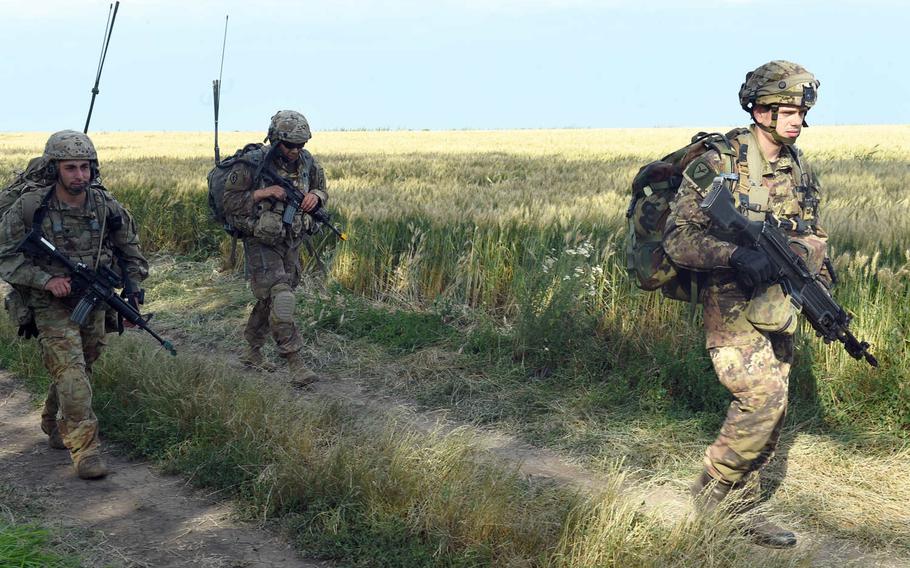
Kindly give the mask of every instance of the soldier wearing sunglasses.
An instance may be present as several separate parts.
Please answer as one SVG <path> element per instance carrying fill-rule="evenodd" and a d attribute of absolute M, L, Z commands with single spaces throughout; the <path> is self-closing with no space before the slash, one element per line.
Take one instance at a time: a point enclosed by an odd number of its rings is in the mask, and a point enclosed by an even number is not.
<path fill-rule="evenodd" d="M 296 300 L 294 292 L 300 281 L 300 248 L 308 236 L 318 230 L 319 225 L 309 214 L 324 206 L 328 198 L 324 170 L 303 146 L 311 137 L 310 127 L 305 117 L 297 111 L 281 110 L 272 117 L 267 136 L 270 146 L 264 153 L 267 163 L 258 166 L 242 160 L 238 161 L 229 173 L 224 193 L 224 207 L 227 220 L 241 233 L 250 285 L 256 301 L 244 331 L 247 347 L 242 359 L 246 365 L 271 371 L 275 369 L 263 356 L 262 349 L 270 334 L 275 342 L 279 356 L 286 361 L 293 385 L 302 386 L 315 382 L 319 377 L 306 363 L 300 353 L 303 343 L 295 323 Z M 261 174 L 263 166 L 292 183 L 304 197 L 291 220 L 284 219 L 287 193 L 280 185 L 269 184 Z"/>

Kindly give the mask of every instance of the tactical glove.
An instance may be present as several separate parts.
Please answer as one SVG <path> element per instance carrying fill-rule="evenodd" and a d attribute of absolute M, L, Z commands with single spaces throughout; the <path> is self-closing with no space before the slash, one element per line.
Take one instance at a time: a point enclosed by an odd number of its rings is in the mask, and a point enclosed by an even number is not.
<path fill-rule="evenodd" d="M 28 323 L 19 326 L 18 331 L 18 336 L 23 338 L 27 340 L 33 338 L 38 337 L 39 331 L 36 325 L 34 318 L 31 318 Z"/>
<path fill-rule="evenodd" d="M 742 283 L 746 286 L 752 288 L 772 280 L 775 274 L 772 266 L 767 254 L 760 250 L 744 247 L 738 247 L 730 257 L 729 264 L 738 271 L 738 275 Z"/>

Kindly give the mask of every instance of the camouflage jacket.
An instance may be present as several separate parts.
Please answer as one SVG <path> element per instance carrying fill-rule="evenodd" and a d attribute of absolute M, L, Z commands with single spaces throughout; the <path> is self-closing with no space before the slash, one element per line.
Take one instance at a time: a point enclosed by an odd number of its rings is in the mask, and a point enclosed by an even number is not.
<path fill-rule="evenodd" d="M 78 208 L 69 207 L 51 195 L 47 202 L 47 211 L 42 222 L 42 231 L 45 237 L 74 262 L 81 262 L 95 269 L 106 267 L 119 271 L 114 264 L 114 253 L 121 260 L 130 278 L 137 283 L 148 276 L 148 264 L 141 251 L 134 221 L 122 205 L 101 187 L 93 186 L 88 189 L 85 206 Z M 26 295 L 26 303 L 31 306 L 46 305 L 54 297 L 43 288 L 52 277 L 67 275 L 66 268 L 44 256 L 31 256 L 14 250 L 31 229 L 35 214 L 45 197 L 54 190 L 54 186 L 46 186 L 25 193 L 15 201 L 0 221 L 0 276 Z"/>
<path fill-rule="evenodd" d="M 748 343 L 755 333 L 755 327 L 746 317 L 752 291 L 743 289 L 728 262 L 737 245 L 720 239 L 711 233 L 709 218 L 698 208 L 717 174 L 725 171 L 724 160 L 716 151 L 709 151 L 688 165 L 667 222 L 663 242 L 667 254 L 676 265 L 691 270 L 708 273 L 704 283 L 701 298 L 704 308 L 704 322 L 708 348 Z M 818 224 L 818 182 L 799 150 L 792 148 L 796 156 L 783 147 L 779 158 L 773 165 L 759 153 L 761 172 L 749 172 L 744 156 L 743 144 L 754 143 L 753 151 L 759 150 L 751 132 L 733 140 L 733 146 L 743 159 L 736 161 L 740 178 L 735 189 L 742 213 L 754 219 L 764 217 L 764 211 L 769 211 L 780 219 L 802 219 L 810 226 L 808 234 L 789 233 L 791 238 L 804 244 L 809 251 L 804 256 L 812 269 L 827 282 L 831 280 L 824 265 L 827 235 Z M 762 211 L 749 211 L 746 206 Z"/>
<path fill-rule="evenodd" d="M 268 197 L 256 203 L 253 198 L 253 191 L 269 186 L 264 180 L 253 180 L 255 165 L 238 161 L 232 168 L 225 183 L 224 200 L 225 215 L 229 223 L 248 238 L 256 239 L 269 246 L 282 244 L 289 247 L 299 247 L 306 235 L 316 232 L 319 224 L 310 216 L 298 210 L 290 227 L 282 223 L 285 206 L 285 202 Z M 275 170 L 282 176 L 292 181 L 302 193 L 313 193 L 319 197 L 319 206 L 324 206 L 328 200 L 328 195 L 324 170 L 308 151 L 302 149 L 299 159 L 293 164 L 285 164 L 279 159 L 275 159 Z"/>

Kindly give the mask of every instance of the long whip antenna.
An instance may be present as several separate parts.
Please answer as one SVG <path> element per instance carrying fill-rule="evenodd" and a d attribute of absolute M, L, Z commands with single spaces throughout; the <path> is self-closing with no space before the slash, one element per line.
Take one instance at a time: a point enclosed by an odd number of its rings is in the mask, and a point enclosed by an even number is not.
<path fill-rule="evenodd" d="M 225 54 L 227 30 L 228 26 L 228 15 L 226 15 L 221 60 L 218 79 L 213 81 L 214 122 L 214 151 L 216 164 L 220 162 L 220 150 L 218 142 L 219 109 L 220 103 L 220 90 Z"/>
<path fill-rule="evenodd" d="M 83 133 L 87 134 L 91 118 L 96 97 L 99 93 L 99 86 L 102 71 L 110 41 L 113 28 L 120 2 L 119 0 L 109 6 L 109 12 L 102 43 L 102 47 L 97 70 L 96 79 L 92 91 L 92 96 Z"/>

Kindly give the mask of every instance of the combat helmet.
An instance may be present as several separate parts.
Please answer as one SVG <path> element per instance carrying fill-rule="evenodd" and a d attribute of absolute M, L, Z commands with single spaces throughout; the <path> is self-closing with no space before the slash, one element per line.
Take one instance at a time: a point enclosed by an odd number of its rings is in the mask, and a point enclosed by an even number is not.
<path fill-rule="evenodd" d="M 271 119 L 267 137 L 268 141 L 272 144 L 279 142 L 287 142 L 293 144 L 305 144 L 311 137 L 311 133 L 309 125 L 305 117 L 301 113 L 291 110 L 280 110 Z"/>
<path fill-rule="evenodd" d="M 88 160 L 97 164 L 97 154 L 93 144 L 87 135 L 78 131 L 68 130 L 64 130 L 52 134 L 48 139 L 45 146 L 43 157 L 48 161 L 71 160 Z"/>
<path fill-rule="evenodd" d="M 757 125 L 782 144 L 793 144 L 793 139 L 780 136 L 776 131 L 779 105 L 797 106 L 808 110 L 817 102 L 817 93 L 820 83 L 813 74 L 800 65 L 785 60 L 775 60 L 764 64 L 746 74 L 746 77 L 739 90 L 739 101 L 742 108 L 751 115 L 756 105 L 766 105 L 772 109 L 772 121 L 770 126 Z M 809 127 L 805 120 L 803 126 Z"/>
<path fill-rule="evenodd" d="M 51 181 L 57 178 L 57 162 L 63 160 L 88 160 L 90 163 L 92 179 L 98 181 L 99 177 L 99 167 L 96 150 L 90 138 L 84 133 L 72 130 L 64 130 L 53 133 L 47 140 L 44 151 L 39 161 L 34 159 L 35 164 L 29 163 L 29 169 L 36 167 L 40 168 L 45 178 Z"/>

